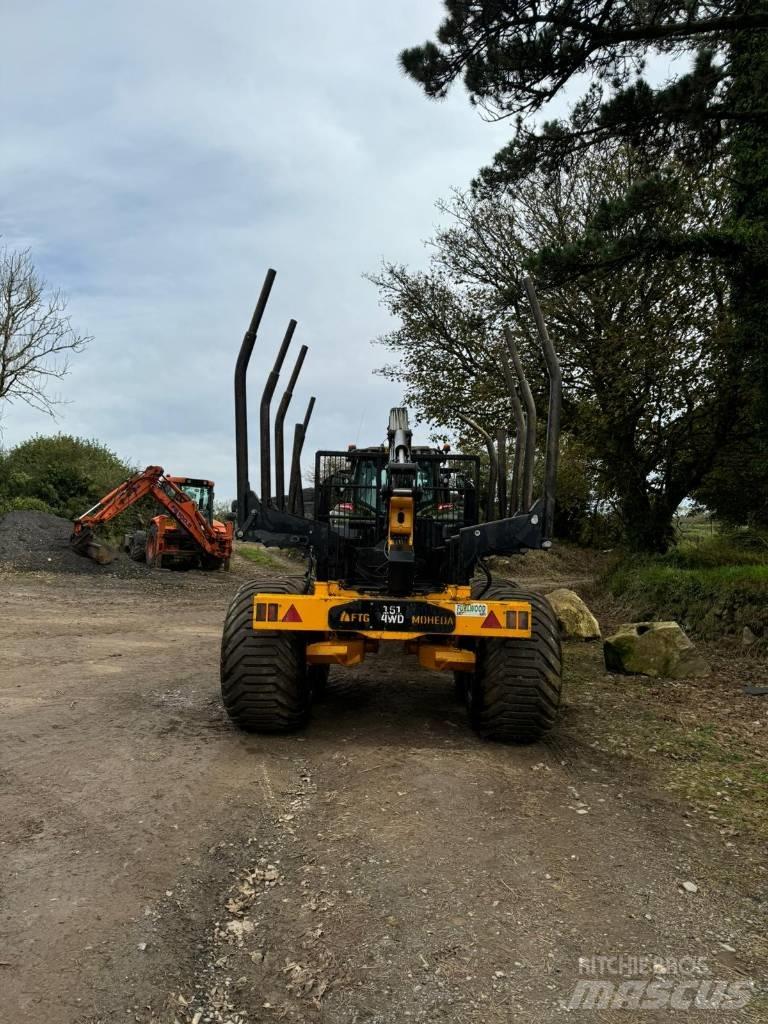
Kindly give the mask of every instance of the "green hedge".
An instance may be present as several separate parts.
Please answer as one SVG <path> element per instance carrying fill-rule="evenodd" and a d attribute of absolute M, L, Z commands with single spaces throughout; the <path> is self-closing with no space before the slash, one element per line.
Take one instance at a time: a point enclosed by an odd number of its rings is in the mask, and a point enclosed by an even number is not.
<path fill-rule="evenodd" d="M 704 568 L 685 568 L 674 564 L 674 558 L 668 555 L 661 559 L 625 560 L 616 567 L 606 580 L 609 591 L 629 605 L 633 617 L 640 621 L 650 619 L 672 619 L 705 637 L 739 633 L 747 626 L 757 633 L 768 633 L 768 564 L 736 564 L 716 565 Z"/>
<path fill-rule="evenodd" d="M 52 508 L 46 503 L 34 497 L 25 497 L 4 498 L 0 498 L 0 517 L 1 517 L 12 511 L 21 511 L 32 510 L 50 514 L 55 514 Z"/>
<path fill-rule="evenodd" d="M 84 513 L 121 482 L 135 472 L 135 468 L 125 462 L 107 447 L 96 441 L 59 434 L 52 436 L 37 436 L 9 450 L 0 452 L 0 516 L 12 510 L 33 509 L 72 519 Z M 153 513 L 154 502 L 146 499 L 121 515 L 110 527 L 110 532 L 118 533 L 146 524 Z"/>

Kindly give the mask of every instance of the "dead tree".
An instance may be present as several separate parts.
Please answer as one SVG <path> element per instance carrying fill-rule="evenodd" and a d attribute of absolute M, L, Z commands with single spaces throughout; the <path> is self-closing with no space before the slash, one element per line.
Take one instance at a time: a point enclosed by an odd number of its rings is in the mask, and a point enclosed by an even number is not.
<path fill-rule="evenodd" d="M 46 393 L 51 379 L 61 379 L 69 372 L 69 355 L 82 351 L 92 339 L 88 336 L 79 334 L 72 328 L 67 311 L 67 298 L 58 291 L 48 291 L 44 281 L 35 270 L 28 250 L 14 251 L 4 247 L 0 251 L 0 400 L 20 400 L 37 409 L 52 414 L 57 400 Z"/>

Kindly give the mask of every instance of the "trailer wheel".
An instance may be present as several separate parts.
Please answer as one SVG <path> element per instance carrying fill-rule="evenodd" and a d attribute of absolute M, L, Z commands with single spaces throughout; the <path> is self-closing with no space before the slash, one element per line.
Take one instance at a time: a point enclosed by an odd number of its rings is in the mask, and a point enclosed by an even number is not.
<path fill-rule="evenodd" d="M 533 614 L 533 636 L 529 639 L 493 639 L 479 641 L 476 672 L 468 678 L 466 692 L 470 718 L 474 727 L 486 738 L 509 742 L 528 743 L 537 741 L 552 727 L 556 719 L 560 702 L 562 683 L 562 657 L 558 624 L 548 602 L 539 595 L 522 592 L 508 583 L 494 581 L 481 596 L 496 600 L 523 599 L 531 602 Z"/>
<path fill-rule="evenodd" d="M 231 602 L 225 618 L 221 649 L 221 689 L 224 706 L 230 719 L 240 728 L 248 732 L 283 733 L 302 727 L 308 721 L 312 699 L 312 687 L 305 660 L 305 642 L 301 634 L 281 631 L 255 631 L 252 626 L 253 596 L 257 593 L 289 594 L 302 592 L 304 587 L 302 578 L 254 578 L 239 589 Z"/>

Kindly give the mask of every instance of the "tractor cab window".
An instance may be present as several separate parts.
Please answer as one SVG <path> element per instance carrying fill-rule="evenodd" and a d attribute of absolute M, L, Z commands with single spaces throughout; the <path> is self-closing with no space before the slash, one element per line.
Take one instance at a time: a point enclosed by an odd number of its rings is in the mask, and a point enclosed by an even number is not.
<path fill-rule="evenodd" d="M 380 504 L 378 467 L 375 462 L 368 460 L 358 460 L 354 477 L 355 496 L 358 503 L 364 508 L 372 511 L 377 509 Z M 382 477 L 386 475 L 383 471 Z"/>
<path fill-rule="evenodd" d="M 200 485 L 187 485 L 182 488 L 187 497 L 194 501 L 201 514 L 210 521 L 213 513 L 213 497 L 211 488 Z"/>

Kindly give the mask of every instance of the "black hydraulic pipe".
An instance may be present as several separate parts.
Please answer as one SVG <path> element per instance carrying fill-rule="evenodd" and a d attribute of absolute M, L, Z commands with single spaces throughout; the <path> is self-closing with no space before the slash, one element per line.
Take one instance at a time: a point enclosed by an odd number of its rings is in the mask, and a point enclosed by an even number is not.
<path fill-rule="evenodd" d="M 301 445 L 299 453 L 299 458 L 302 453 L 308 430 L 309 423 L 316 400 L 314 396 L 311 395 L 307 408 L 302 426 Z M 300 483 L 297 493 L 297 511 L 299 515 L 304 516 L 305 514 L 303 485 Z"/>
<path fill-rule="evenodd" d="M 280 371 L 292 339 L 297 324 L 296 320 L 291 319 L 287 328 L 272 370 L 268 376 L 262 396 L 260 407 L 260 460 L 261 500 L 263 504 L 268 504 L 271 499 L 271 450 L 270 427 L 270 403 L 279 378 Z"/>
<path fill-rule="evenodd" d="M 498 461 L 493 439 L 490 433 L 483 428 L 476 420 L 461 413 L 454 414 L 473 430 L 480 434 L 484 441 L 487 449 L 489 460 L 489 472 L 488 489 L 486 495 L 485 511 L 486 521 L 491 522 L 494 518 L 494 501 L 496 486 L 496 481 L 498 477 Z"/>
<path fill-rule="evenodd" d="M 249 327 L 243 338 L 237 359 L 234 378 L 236 464 L 237 490 L 237 524 L 242 527 L 249 513 L 248 504 L 250 489 L 248 459 L 248 435 L 247 412 L 246 373 L 256 339 L 257 333 L 270 293 L 276 274 L 275 269 L 268 269 Z"/>
<path fill-rule="evenodd" d="M 309 400 L 307 408 L 303 422 L 303 429 L 306 437 L 306 434 L 316 400 L 315 396 L 311 396 Z"/>
<path fill-rule="evenodd" d="M 276 500 L 280 510 L 285 510 L 286 504 L 285 481 L 284 446 L 284 420 L 293 395 L 293 390 L 295 386 L 308 350 L 307 345 L 302 345 L 287 386 L 281 398 L 275 418 L 275 462 Z"/>
<path fill-rule="evenodd" d="M 301 456 L 305 439 L 313 409 L 316 401 L 315 397 L 311 395 L 303 422 L 295 425 L 289 488 L 288 510 L 295 514 L 303 515 L 303 490 L 301 476 Z"/>
<path fill-rule="evenodd" d="M 544 475 L 544 513 L 543 536 L 545 541 L 551 540 L 553 534 L 558 464 L 562 400 L 562 376 L 556 352 L 550 338 L 532 279 L 526 275 L 524 282 L 530 304 L 534 315 L 550 378 L 549 402 L 547 425 L 545 471 Z"/>
<path fill-rule="evenodd" d="M 536 447 L 537 423 L 537 418 L 534 400 L 526 378 L 518 350 L 510 329 L 505 325 L 504 332 L 508 347 L 519 383 L 527 418 L 526 427 L 524 456 L 522 468 L 522 493 L 521 510 L 525 512 L 529 511 L 533 503 L 533 476 Z"/>
<path fill-rule="evenodd" d="M 515 422 L 516 432 L 512 472 L 511 491 L 509 501 L 510 512 L 513 514 L 520 509 L 520 482 L 521 470 L 526 431 L 525 417 L 512 370 L 506 353 L 502 350 L 501 359 L 505 378 L 510 395 Z"/>
<path fill-rule="evenodd" d="M 297 423 L 294 428 L 294 433 L 290 476 L 289 481 L 288 512 L 292 514 L 296 514 L 298 501 L 297 494 L 301 484 L 300 456 L 303 445 L 303 424 Z"/>
<path fill-rule="evenodd" d="M 500 426 L 497 430 L 497 438 L 496 445 L 498 464 L 498 478 L 497 482 L 498 494 L 498 510 L 500 519 L 506 518 L 507 512 L 507 433 L 506 428 Z"/>

